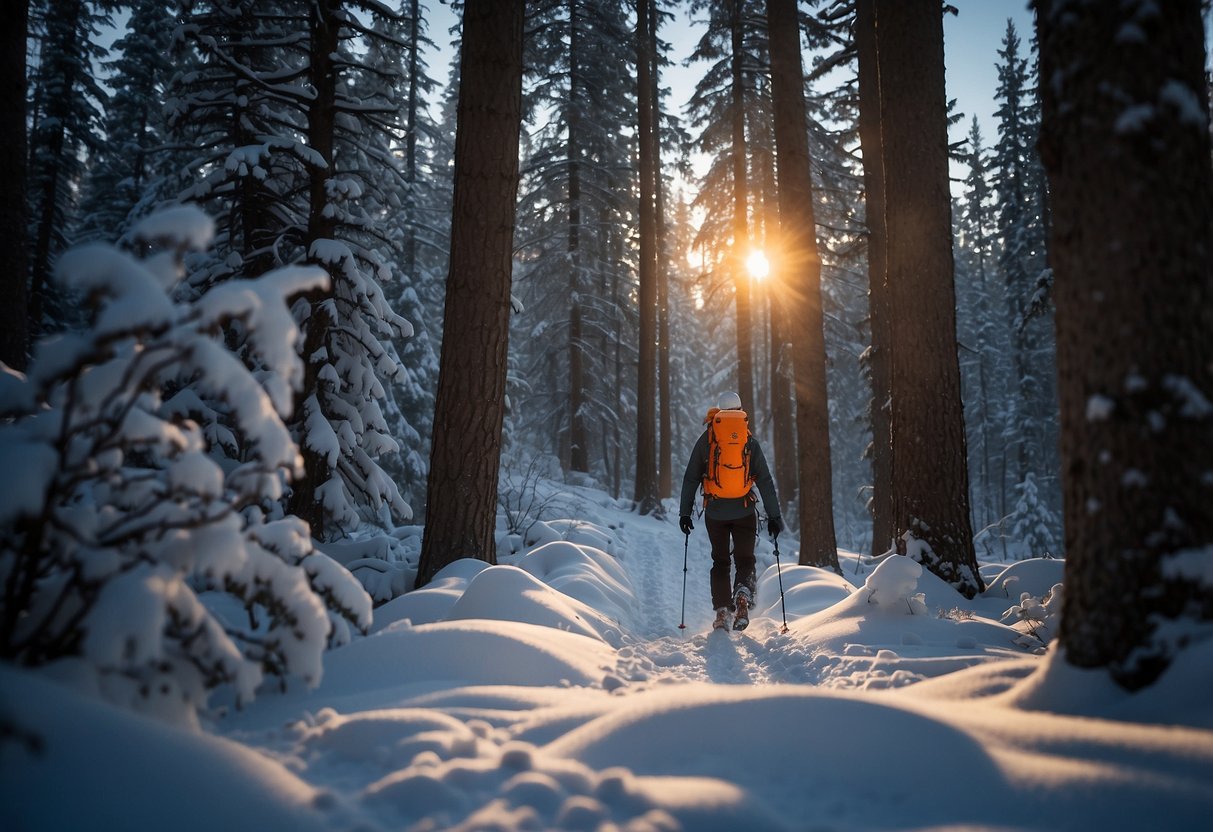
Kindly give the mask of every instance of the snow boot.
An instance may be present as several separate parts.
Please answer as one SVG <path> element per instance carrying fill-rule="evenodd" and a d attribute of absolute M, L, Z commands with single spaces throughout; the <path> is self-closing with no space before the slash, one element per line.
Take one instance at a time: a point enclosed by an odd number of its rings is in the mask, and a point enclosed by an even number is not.
<path fill-rule="evenodd" d="M 749 625 L 749 611 L 752 600 L 752 593 L 747 587 L 741 587 L 737 589 L 734 597 L 735 609 L 733 627 L 734 630 L 743 630 Z"/>
<path fill-rule="evenodd" d="M 723 630 L 728 631 L 730 628 L 730 611 L 725 607 L 720 607 L 716 609 L 716 618 L 712 625 L 714 630 Z"/>

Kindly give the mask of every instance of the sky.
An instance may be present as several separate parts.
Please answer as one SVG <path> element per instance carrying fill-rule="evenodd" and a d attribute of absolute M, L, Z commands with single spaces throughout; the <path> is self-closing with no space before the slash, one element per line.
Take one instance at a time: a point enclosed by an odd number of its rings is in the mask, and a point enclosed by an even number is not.
<path fill-rule="evenodd" d="M 1014 22 L 1025 50 L 1032 37 L 1034 22 L 1027 0 L 951 0 L 957 13 L 944 15 L 946 95 L 956 101 L 957 110 L 964 117 L 951 128 L 950 140 L 956 142 L 967 136 L 972 116 L 977 116 L 987 148 L 994 143 L 998 128 L 994 95 L 997 85 L 996 62 L 1009 19 Z M 702 64 L 686 65 L 685 59 L 691 54 L 703 28 L 704 12 L 691 19 L 684 6 L 679 5 L 677 19 L 662 29 L 662 37 L 671 43 L 670 65 L 663 70 L 662 83 L 671 89 L 670 102 L 680 110 L 688 100 L 704 69 Z M 447 4 L 432 3 L 428 12 L 429 34 L 439 51 L 428 58 L 431 76 L 444 83 L 452 53 L 448 32 L 457 17 Z M 966 172 L 958 162 L 952 161 L 953 193 L 958 196 Z M 699 174 L 707 168 L 707 159 L 692 159 L 692 168 Z"/>
<path fill-rule="evenodd" d="M 945 64 L 948 97 L 957 99 L 958 109 L 966 115 L 965 126 L 972 115 L 977 115 L 985 135 L 990 136 L 996 129 L 993 96 L 997 83 L 995 64 L 1008 19 L 1012 19 L 1025 43 L 1030 39 L 1034 20 L 1025 0 L 952 0 L 959 13 L 945 16 Z M 671 86 L 674 101 L 686 101 L 702 70 L 702 66 L 683 67 L 681 59 L 690 52 L 703 26 L 679 21 L 663 33 L 674 44 L 676 65 L 667 71 L 666 80 Z"/>
<path fill-rule="evenodd" d="M 945 15 L 945 57 L 948 98 L 956 98 L 958 110 L 966 116 L 954 130 L 967 132 L 970 117 L 976 114 L 987 139 L 996 133 L 994 94 L 997 83 L 995 64 L 1008 19 L 1013 20 L 1025 45 L 1031 40 L 1033 17 L 1026 0 L 951 0 L 958 13 Z M 681 106 L 688 99 L 703 69 L 702 65 L 684 66 L 684 60 L 691 52 L 702 30 L 702 24 L 688 19 L 685 9 L 679 8 L 679 19 L 661 31 L 673 46 L 672 65 L 664 71 L 663 82 L 671 87 L 672 101 Z M 431 4 L 429 34 L 439 48 L 439 53 L 429 59 L 431 75 L 442 80 L 449 65 L 448 29 L 456 18 L 448 5 Z"/>

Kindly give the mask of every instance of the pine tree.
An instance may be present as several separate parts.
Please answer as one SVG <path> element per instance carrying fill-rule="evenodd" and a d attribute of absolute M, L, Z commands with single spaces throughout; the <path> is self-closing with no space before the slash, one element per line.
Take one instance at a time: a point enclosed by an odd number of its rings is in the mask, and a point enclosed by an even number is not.
<path fill-rule="evenodd" d="M 816 449 L 799 458 L 800 564 L 830 568 L 840 573 L 834 530 L 825 344 L 821 284 L 821 261 L 817 249 L 814 201 L 804 99 L 796 0 L 767 0 L 767 19 L 770 42 L 775 128 L 779 165 L 780 239 L 778 269 L 786 271 L 785 288 L 789 293 L 790 316 L 798 333 L 793 339 L 796 391 L 797 446 Z"/>
<path fill-rule="evenodd" d="M 0 226 L 8 229 L 9 239 L 0 260 L 0 290 L 6 298 L 0 316 L 0 362 L 19 370 L 26 367 L 28 344 L 28 264 L 26 236 L 26 59 L 29 0 L 19 0 L 9 5 L 12 15 L 4 27 L 0 42 L 0 111 L 7 114 L 0 127 L 0 141 L 7 152 L 0 157 L 0 180 L 6 183 L 0 202 Z"/>
<path fill-rule="evenodd" d="M 637 0 L 636 52 L 638 117 L 637 128 L 640 208 L 638 288 L 639 326 L 637 401 L 637 449 L 634 501 L 639 514 L 660 512 L 656 447 L 657 315 L 658 289 L 657 285 L 658 249 L 657 229 L 658 143 L 656 135 L 656 97 L 651 75 L 653 69 L 650 0 Z"/>
<path fill-rule="evenodd" d="M 611 241 L 618 228 L 633 224 L 629 193 L 632 149 L 627 129 L 636 91 L 630 72 L 634 57 L 623 2 L 588 3 L 583 0 L 552 0 L 532 5 L 528 19 L 535 36 L 528 40 L 526 115 L 536 128 L 528 135 L 519 221 L 525 266 L 518 279 L 527 312 L 516 324 L 522 333 L 544 332 L 544 340 L 521 339 L 519 349 L 530 376 L 543 379 L 526 399 L 525 407 L 559 439 L 555 448 L 566 471 L 582 476 L 605 473 L 595 462 L 603 459 L 598 438 L 620 414 L 613 408 L 608 340 L 610 310 L 604 290 L 623 265 L 612 261 Z"/>
<path fill-rule="evenodd" d="M 194 66 L 178 79 L 170 108 L 182 141 L 196 143 L 202 150 L 192 168 L 197 180 L 182 191 L 179 198 L 216 205 L 221 230 L 214 255 L 195 281 L 199 287 L 246 275 L 256 265 L 306 261 L 322 265 L 333 278 L 330 290 L 308 294 L 294 305 L 304 334 L 305 378 L 291 423 L 305 460 L 305 476 L 296 482 L 287 509 L 307 521 L 318 540 L 333 539 L 368 521 L 386 526 L 411 514 L 396 485 L 377 460 L 399 450 L 380 405 L 388 397 L 383 382 L 405 377 L 391 340 L 411 335 L 410 325 L 390 308 L 381 285 L 391 282 L 390 262 L 399 253 L 399 240 L 382 219 L 404 189 L 393 143 L 399 136 L 399 107 L 392 94 L 401 73 L 399 39 L 389 30 L 400 18 L 385 9 L 335 1 L 318 4 L 283 3 L 275 7 L 253 2 L 194 6 L 186 28 Z"/>
<path fill-rule="evenodd" d="M 29 317 L 34 332 L 61 325 L 68 314 L 63 297 L 50 297 L 48 283 L 56 258 L 66 248 L 76 208 L 76 196 L 83 177 L 85 157 L 98 149 L 101 131 L 101 106 L 108 96 L 93 73 L 93 64 L 105 58 L 98 31 L 109 23 L 109 16 L 90 0 L 43 0 L 30 9 L 39 40 L 38 61 L 33 80 L 34 93 L 30 109 L 29 162 L 27 186 L 30 257 Z"/>
<path fill-rule="evenodd" d="M 119 56 L 109 63 L 112 75 L 110 85 L 114 90 L 105 110 L 104 140 L 92 158 L 74 238 L 80 241 L 119 239 L 138 216 L 149 191 L 156 192 L 153 183 L 170 172 L 166 169 L 168 137 L 162 114 L 166 83 L 172 72 L 169 49 L 175 23 L 162 0 L 140 0 L 131 10 L 125 35 L 113 45 Z"/>
<path fill-rule="evenodd" d="M 23 460 L 22 495 L 0 507 L 0 567 L 7 577 L 0 600 L 0 657 L 32 667 L 71 657 L 107 696 L 133 707 L 192 720 L 213 688 L 230 684 L 239 703 L 251 701 L 265 677 L 297 677 L 313 685 L 320 681 L 324 648 L 348 641 L 350 624 L 364 631 L 370 626 L 370 599 L 348 572 L 314 549 L 300 521 L 271 515 L 284 481 L 299 474 L 299 454 L 282 421 L 302 374 L 287 299 L 328 281 L 321 269 L 291 267 L 248 281 L 213 288 L 186 302 L 172 300 L 186 251 L 208 244 L 214 225 L 196 208 L 186 206 L 150 216 L 132 230 L 133 242 L 152 255 L 142 261 L 100 243 L 74 249 L 61 256 L 55 275 L 97 300 L 83 328 L 69 337 L 41 342 L 27 377 L 0 373 L 0 443 L 6 459 Z M 246 454 L 239 464 L 222 466 L 210 457 L 202 426 L 185 417 L 198 390 L 223 401 L 223 409 Z M 223 345 L 223 331 L 238 320 L 246 330 L 245 346 L 260 368 L 256 376 Z M 245 613 L 226 621 L 200 600 L 201 594 L 231 598 Z"/>
<path fill-rule="evenodd" d="M 390 100 L 405 101 L 400 128 L 404 134 L 402 182 L 398 193 L 389 194 L 380 217 L 400 222 L 402 260 L 396 279 L 383 288 L 392 308 L 412 325 L 413 336 L 395 345 L 405 373 L 390 385 L 389 423 L 403 449 L 381 464 L 394 478 L 417 518 L 423 517 L 430 439 L 433 429 L 434 393 L 437 385 L 442 286 L 449 249 L 449 196 L 450 174 L 444 162 L 449 156 L 449 142 L 443 129 L 428 115 L 428 103 L 437 86 L 427 73 L 423 50 L 433 45 L 426 33 L 426 18 L 418 0 L 409 0 L 406 14 L 394 26 L 403 53 L 394 65 L 404 64 L 404 72 L 389 92 Z M 377 49 L 393 41 L 376 39 Z M 397 141 L 391 151 L 401 152 Z M 433 297 L 432 311 L 426 297 Z"/>
<path fill-rule="evenodd" d="M 967 459 L 957 356 L 943 61 L 942 8 L 932 0 L 877 0 L 875 10 L 884 182 L 884 217 L 888 245 L 886 268 L 888 307 L 875 312 L 892 313 L 887 324 L 891 355 L 889 384 L 894 529 L 907 552 L 969 598 L 984 589 L 973 547 L 969 506 Z"/>
<path fill-rule="evenodd" d="M 1149 14 L 1135 6 L 1036 0 L 1041 76 L 1054 81 L 1042 85 L 1041 153 L 1048 173 L 1053 209 L 1050 251 L 1054 268 L 1065 514 L 1065 596 L 1060 637 L 1061 654 L 1070 665 L 1103 670 L 1122 687 L 1134 691 L 1155 682 L 1186 646 L 1202 637 L 1213 620 L 1213 588 L 1208 581 L 1213 538 L 1213 338 L 1213 190 L 1201 4 L 1196 0 L 1170 3 L 1165 14 Z"/>
<path fill-rule="evenodd" d="M 1000 125 L 994 160 L 998 201 L 998 230 L 1003 242 L 999 265 L 1004 277 L 1008 307 L 1008 325 L 1012 335 L 1014 368 L 1018 387 L 1017 394 L 1009 403 L 1012 415 L 1010 427 L 1014 434 L 1007 438 L 1016 445 L 1015 476 L 1017 482 L 1030 470 L 1038 470 L 1043 453 L 1033 405 L 1037 398 L 1034 388 L 1040 385 L 1036 346 L 1031 337 L 1026 312 L 1034 285 L 1034 277 L 1043 264 L 1043 250 L 1038 244 L 1038 224 L 1029 178 L 1029 167 L 1034 154 L 1034 124 L 1036 113 L 1028 70 L 1028 60 L 1020 55 L 1021 42 L 1013 23 L 1009 21 L 999 55 L 1003 62 L 998 66 L 999 82 L 996 92 Z"/>
<path fill-rule="evenodd" d="M 869 503 L 873 520 L 871 554 L 880 555 L 895 547 L 894 511 L 892 501 L 892 452 L 888 402 L 891 353 L 887 325 L 891 319 L 886 278 L 887 238 L 885 229 L 883 152 L 880 119 L 880 66 L 877 54 L 876 31 L 876 0 L 856 0 L 856 19 L 855 36 L 858 66 L 859 126 L 863 159 L 869 286 L 871 345 L 864 355 L 863 363 L 872 387 L 869 415 L 873 437 L 870 449 L 872 468 L 872 488 Z"/>
<path fill-rule="evenodd" d="M 750 278 L 744 264 L 751 251 L 750 229 L 751 195 L 748 185 L 750 164 L 746 129 L 758 110 L 770 111 L 760 100 L 757 74 L 768 65 L 764 19 L 754 0 L 731 0 L 727 3 L 692 3 L 692 11 L 708 10 L 707 26 L 690 59 L 709 64 L 687 107 L 688 119 L 704 126 L 694 141 L 695 148 L 713 160 L 700 181 L 695 205 L 705 213 L 696 244 L 708 250 L 705 259 L 710 265 L 709 281 L 713 284 L 708 293 L 718 303 L 732 303 L 736 341 L 723 353 L 734 363 L 730 371 L 745 408 L 755 408 L 753 380 L 754 369 Z"/>
<path fill-rule="evenodd" d="M 1004 288 L 994 280 L 996 260 L 993 227 L 992 193 L 989 181 L 989 155 L 976 116 L 971 123 L 961 160 L 968 169 L 956 222 L 956 244 L 958 312 L 958 329 L 962 346 L 965 400 L 972 403 L 967 416 L 970 471 L 975 517 L 984 534 L 1002 527 L 998 519 L 1006 513 L 1003 411 L 1010 371 L 1004 357 L 1011 349 L 1005 319 Z"/>
<path fill-rule="evenodd" d="M 521 118 L 522 63 L 524 3 L 520 0 L 468 0 L 464 6 L 461 80 L 455 154 L 455 185 L 451 251 L 443 345 L 427 497 L 428 513 L 416 586 L 424 586 L 443 566 L 461 557 L 474 557 L 494 564 L 498 467 L 504 409 L 515 208 L 518 183 L 518 153 Z"/>

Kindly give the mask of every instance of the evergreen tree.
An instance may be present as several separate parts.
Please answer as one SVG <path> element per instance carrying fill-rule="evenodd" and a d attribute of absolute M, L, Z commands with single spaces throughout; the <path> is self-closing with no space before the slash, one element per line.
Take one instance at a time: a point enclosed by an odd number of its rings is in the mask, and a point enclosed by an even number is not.
<path fill-rule="evenodd" d="M 141 261 L 100 243 L 74 249 L 61 256 L 55 278 L 72 283 L 97 301 L 81 331 L 40 345 L 27 378 L 0 373 L 0 443 L 6 458 L 23 460 L 24 496 L 0 507 L 0 568 L 7 577 L 0 600 L 0 657 L 31 667 L 70 657 L 106 696 L 133 707 L 192 720 L 213 688 L 230 684 L 239 703 L 251 701 L 265 677 L 297 677 L 313 685 L 319 682 L 325 645 L 348 641 L 351 624 L 364 631 L 370 626 L 370 599 L 348 572 L 312 548 L 306 529 L 296 518 L 274 518 L 268 509 L 280 495 L 284 479 L 299 475 L 299 454 L 282 421 L 302 374 L 295 343 L 298 332 L 285 305 L 290 296 L 328 281 L 321 269 L 291 267 L 242 283 L 214 287 L 189 302 L 173 301 L 185 250 L 206 245 L 214 229 L 206 216 L 191 206 L 146 217 L 132 232 L 136 245 L 155 254 Z M 239 464 L 222 466 L 210 457 L 201 426 L 184 417 L 197 390 L 219 400 L 246 453 Z M 240 320 L 260 370 L 256 376 L 223 346 L 224 326 Z M 220 617 L 200 596 L 233 600 L 244 615 Z"/>
<path fill-rule="evenodd" d="M 425 11 L 417 0 L 409 0 L 404 15 L 394 23 L 384 18 L 378 25 L 392 25 L 393 38 L 374 40 L 372 49 L 392 48 L 382 61 L 371 55 L 366 62 L 404 68 L 387 92 L 388 99 L 403 102 L 400 127 L 404 142 L 394 141 L 389 152 L 403 155 L 400 187 L 388 195 L 375 221 L 400 224 L 400 267 L 395 279 L 383 287 L 392 308 L 412 324 L 414 336 L 394 344 L 405 372 L 392 381 L 387 411 L 392 433 L 403 448 L 383 462 L 419 520 L 424 514 L 425 491 L 438 371 L 437 351 L 441 332 L 441 295 L 449 247 L 449 200 L 450 172 L 445 163 L 451 153 L 444 129 L 429 116 L 428 105 L 437 85 L 427 72 L 424 50 L 434 47 L 426 32 Z"/>
<path fill-rule="evenodd" d="M 551 451 L 559 455 L 566 472 L 604 474 L 592 461 L 602 461 L 606 451 L 598 440 L 617 417 L 610 380 L 609 308 L 605 288 L 618 277 L 614 270 L 628 267 L 612 259 L 612 240 L 621 228 L 631 226 L 634 211 L 629 204 L 633 150 L 627 130 L 635 97 L 634 51 L 626 23 L 627 8 L 622 2 L 590 3 L 583 0 L 553 0 L 533 5 L 529 11 L 528 70 L 525 103 L 528 122 L 535 126 L 528 134 L 519 222 L 526 269 L 519 276 L 519 287 L 527 312 L 516 324 L 521 333 L 543 332 L 544 339 L 520 338 L 519 351 L 528 376 L 541 380 L 523 405 L 558 439 Z"/>
<path fill-rule="evenodd" d="M 29 115 L 29 163 L 27 184 L 30 261 L 29 316 L 34 332 L 61 325 L 68 314 L 63 297 L 51 297 L 48 283 L 56 258 L 67 246 L 87 156 L 100 148 L 102 107 L 108 96 L 94 74 L 94 65 L 105 57 L 99 30 L 111 23 L 108 14 L 92 0 L 40 0 L 30 8 L 38 45 L 38 61 L 32 79 L 33 94 Z"/>
<path fill-rule="evenodd" d="M 988 542 L 992 534 L 1003 537 L 1001 517 L 1007 514 L 1003 417 L 1011 370 L 1005 357 L 1011 350 L 1005 313 L 1004 286 L 995 280 L 996 242 L 994 234 L 993 197 L 989 179 L 989 155 L 976 116 L 971 123 L 961 160 L 968 169 L 955 220 L 956 273 L 959 339 L 966 402 L 970 403 L 967 414 L 970 479 L 978 538 Z"/>
<path fill-rule="evenodd" d="M 640 207 L 638 287 L 639 327 L 637 402 L 637 447 L 634 502 L 640 514 L 660 513 L 658 482 L 656 437 L 657 325 L 657 227 L 658 143 L 655 122 L 656 98 L 651 76 L 653 64 L 650 52 L 652 48 L 650 0 L 637 0 L 636 50 L 638 115 L 637 126 Z"/>
<path fill-rule="evenodd" d="M 520 0 L 468 0 L 464 7 L 461 80 L 455 154 L 455 184 L 451 252 L 440 376 L 435 408 L 435 428 L 427 494 L 428 514 L 416 585 L 423 586 L 444 566 L 460 557 L 474 557 L 494 564 L 498 472 L 505 404 L 514 223 L 518 182 L 518 151 L 521 120 L 524 3 Z"/>
<path fill-rule="evenodd" d="M 91 161 L 75 236 L 79 241 L 119 239 L 138 216 L 145 196 L 157 179 L 167 174 L 167 136 L 163 116 L 165 86 L 172 72 L 169 51 L 175 22 L 162 0 L 139 0 L 130 11 L 126 34 L 112 46 L 119 56 L 110 62 L 112 94 L 105 109 L 104 139 Z"/>
<path fill-rule="evenodd" d="M 0 290 L 6 298 L 0 316 L 0 361 L 20 371 L 26 367 L 28 344 L 28 286 L 26 178 L 26 59 L 29 0 L 18 0 L 9 6 L 12 14 L 0 37 L 0 111 L 7 114 L 0 127 L 0 142 L 7 151 L 0 159 L 0 180 L 6 183 L 0 202 L 0 226 L 8 229 L 9 239 L 0 258 Z"/>
<path fill-rule="evenodd" d="M 757 76 L 768 64 L 763 8 L 754 0 L 732 0 L 726 3 L 691 3 L 692 12 L 707 11 L 706 28 L 689 60 L 709 64 L 687 105 L 688 119 L 703 126 L 693 143 L 694 149 L 712 159 L 700 180 L 695 205 L 704 214 L 696 244 L 704 250 L 709 288 L 705 296 L 715 303 L 733 307 L 734 343 L 716 347 L 720 357 L 733 365 L 728 371 L 735 384 L 722 380 L 718 387 L 735 386 L 746 408 L 754 409 L 752 312 L 750 277 L 744 265 L 751 251 L 750 231 L 751 195 L 748 185 L 751 160 L 747 148 L 747 124 L 762 123 L 769 133 L 770 122 L 759 114 L 770 114 L 769 105 L 761 101 Z"/>
<path fill-rule="evenodd" d="M 1209 114 L 1204 93 L 1205 50 L 1199 0 L 1168 3 L 1167 14 L 1140 14 L 1134 5 L 1035 0 L 1042 78 L 1041 150 L 1053 200 L 1051 255 L 1054 268 L 1064 492 L 1066 571 L 1060 654 L 1070 666 L 1103 670 L 1123 688 L 1134 691 L 1155 682 L 1188 645 L 1207 637 L 1213 616 L 1213 586 L 1209 581 L 1213 540 L 1213 338 L 1213 168 L 1210 164 Z"/>
<path fill-rule="evenodd" d="M 393 31 L 400 18 L 379 5 L 336 1 L 319 4 L 286 2 L 272 7 L 262 3 L 200 4 L 190 9 L 185 29 L 194 65 L 177 79 L 171 113 L 182 142 L 197 144 L 202 150 L 191 168 L 198 180 L 181 191 L 181 198 L 216 205 L 221 230 L 213 258 L 198 270 L 197 286 L 244 276 L 254 265 L 309 261 L 323 266 L 332 277 L 331 289 L 301 298 L 294 307 L 304 333 L 305 380 L 291 424 L 305 460 L 305 476 L 295 483 L 288 510 L 308 521 L 317 539 L 332 539 L 368 520 L 385 526 L 411 514 L 394 481 L 378 464 L 379 457 L 399 451 L 380 404 L 388 397 L 383 383 L 406 375 L 391 341 L 411 334 L 410 324 L 393 312 L 380 285 L 392 281 L 390 263 L 399 253 L 399 237 L 384 219 L 404 190 L 394 147 L 400 133 L 399 106 L 393 95 L 401 74 L 402 41 Z"/>
<path fill-rule="evenodd" d="M 820 450 L 800 457 L 800 564 L 831 568 L 840 574 L 834 530 L 825 344 L 821 284 L 821 260 L 817 250 L 814 204 L 804 97 L 796 0 L 767 0 L 777 150 L 779 162 L 780 248 L 779 268 L 787 273 L 785 287 L 789 292 L 791 316 L 798 334 L 793 336 L 798 446 Z"/>
<path fill-rule="evenodd" d="M 984 589 L 973 549 L 969 503 L 967 461 L 957 353 L 943 62 L 942 8 L 932 0 L 876 0 L 875 13 L 884 181 L 884 217 L 888 245 L 886 267 L 887 309 L 874 311 L 892 313 L 887 324 L 891 357 L 889 387 L 894 529 L 904 550 L 969 598 Z"/>

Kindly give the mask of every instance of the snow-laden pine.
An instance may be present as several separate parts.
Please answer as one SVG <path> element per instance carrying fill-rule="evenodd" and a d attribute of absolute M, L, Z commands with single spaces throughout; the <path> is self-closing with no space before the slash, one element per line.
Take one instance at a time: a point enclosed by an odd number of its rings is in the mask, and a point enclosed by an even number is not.
<path fill-rule="evenodd" d="M 230 685 L 241 704 L 252 700 L 266 676 L 297 677 L 316 685 L 323 675 L 321 656 L 329 642 L 347 642 L 351 626 L 364 630 L 370 625 L 370 600 L 352 575 L 312 547 L 307 525 L 294 517 L 273 519 L 285 483 L 301 474 L 301 457 L 284 424 L 303 373 L 296 349 L 299 332 L 285 304 L 292 295 L 325 287 L 329 278 L 315 267 L 284 267 L 255 280 L 226 282 L 188 303 L 173 301 L 186 251 L 209 243 L 214 224 L 204 213 L 187 205 L 148 218 L 133 230 L 134 239 L 152 253 L 141 259 L 99 243 L 78 247 L 60 257 L 55 279 L 90 300 L 91 317 L 85 330 L 40 341 L 26 377 L 5 368 L 0 380 L 0 454 L 12 468 L 0 485 L 0 576 L 4 589 L 0 620 L 0 654 L 28 665 L 57 663 L 69 673 L 82 674 L 111 700 L 188 721 L 217 686 Z M 261 369 L 256 376 L 224 345 L 224 331 L 239 323 L 247 353 Z M 224 435 L 208 434 L 189 415 L 200 395 L 209 401 Z M 219 437 L 239 443 L 241 458 L 233 459 L 219 449 Z"/>

